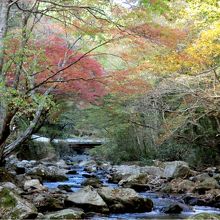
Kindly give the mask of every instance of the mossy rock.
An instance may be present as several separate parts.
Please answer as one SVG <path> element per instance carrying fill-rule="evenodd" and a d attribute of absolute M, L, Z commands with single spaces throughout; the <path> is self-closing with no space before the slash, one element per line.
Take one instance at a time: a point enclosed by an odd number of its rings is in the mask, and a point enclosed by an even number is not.
<path fill-rule="evenodd" d="M 0 207 L 7 208 L 12 208 L 16 206 L 16 200 L 11 194 L 10 196 L 10 192 L 9 190 L 4 188 L 4 190 L 3 188 L 1 192 L 0 190 Z"/>
<path fill-rule="evenodd" d="M 35 207 L 31 204 L 12 191 L 9 191 L 8 189 L 1 187 L 0 188 L 0 218 L 3 219 L 29 219 L 36 218 L 37 214 L 37 211 Z"/>
<path fill-rule="evenodd" d="M 220 215 L 214 214 L 204 213 L 200 213 L 198 214 L 197 214 L 188 218 L 190 220 L 203 220 L 207 219 L 212 220 L 220 220 Z"/>

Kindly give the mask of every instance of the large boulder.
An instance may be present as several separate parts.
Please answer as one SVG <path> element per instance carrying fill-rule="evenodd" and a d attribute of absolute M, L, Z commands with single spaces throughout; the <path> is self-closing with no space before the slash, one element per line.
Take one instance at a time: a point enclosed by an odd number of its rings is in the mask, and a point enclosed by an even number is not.
<path fill-rule="evenodd" d="M 66 199 L 66 205 L 69 206 L 75 205 L 76 206 L 82 208 L 86 211 L 100 212 L 105 213 L 109 211 L 108 207 L 104 200 L 102 198 L 93 187 L 89 186 L 87 186 L 74 193 L 69 194 Z"/>
<path fill-rule="evenodd" d="M 139 174 L 141 173 L 141 167 L 140 167 L 136 165 L 116 165 L 112 167 L 111 174 L 109 177 L 109 182 L 117 183 L 123 179 L 128 177 L 132 175 Z"/>
<path fill-rule="evenodd" d="M 28 180 L 24 182 L 24 190 L 28 191 L 35 190 L 40 190 L 38 191 L 44 190 L 47 188 L 43 186 L 38 179 L 30 179 L 32 180 Z"/>
<path fill-rule="evenodd" d="M 83 210 L 77 209 L 66 209 L 52 213 L 46 214 L 44 217 L 44 219 L 83 219 L 84 215 L 85 217 L 85 212 L 84 214 Z"/>
<path fill-rule="evenodd" d="M 198 192 L 199 194 L 203 194 L 207 191 L 211 189 L 219 189 L 220 187 L 220 185 L 219 185 L 217 180 L 216 179 L 212 177 L 209 177 L 207 178 L 202 181 L 200 181 L 196 183 L 196 188 L 195 186 L 194 192 Z"/>
<path fill-rule="evenodd" d="M 193 191 L 195 187 L 195 183 L 193 181 L 187 180 L 186 179 L 182 180 L 181 178 L 176 178 L 178 179 L 173 179 L 170 183 L 172 190 L 173 193 L 184 193 L 191 192 Z"/>
<path fill-rule="evenodd" d="M 83 181 L 81 185 L 84 186 L 91 186 L 95 188 L 99 188 L 102 187 L 102 182 L 98 179 L 100 178 L 95 177 L 91 177 L 89 178 L 84 181 Z"/>
<path fill-rule="evenodd" d="M 140 172 L 143 173 L 148 174 L 154 176 L 162 177 L 164 172 L 164 169 L 160 167 L 152 166 L 145 166 L 140 168 Z"/>
<path fill-rule="evenodd" d="M 67 176 L 66 175 L 67 170 L 63 169 L 58 168 L 60 167 L 54 166 L 48 166 L 41 164 L 37 166 L 28 171 L 28 173 L 27 174 L 31 176 L 38 177 L 42 178 L 42 180 L 49 181 L 63 181 L 68 180 Z"/>
<path fill-rule="evenodd" d="M 163 175 L 166 178 L 179 178 L 177 177 L 185 178 L 191 175 L 191 171 L 187 163 L 183 161 L 174 161 L 172 162 L 167 162 L 165 163 L 165 167 Z"/>
<path fill-rule="evenodd" d="M 119 185 L 124 187 L 127 188 L 131 188 L 137 191 L 144 191 L 149 190 L 149 186 L 147 185 L 148 181 L 148 175 L 146 174 L 135 174 L 128 176 L 129 177 L 123 179 L 118 183 Z"/>
<path fill-rule="evenodd" d="M 179 204 L 175 203 L 171 204 L 169 204 L 169 205 L 163 208 L 162 209 L 161 211 L 167 214 L 178 214 L 182 212 L 183 210 L 183 209 Z"/>
<path fill-rule="evenodd" d="M 2 187 L 0 187 L 0 215 L 2 219 L 33 219 L 38 215 L 37 210 L 32 204 L 25 200 L 20 197 L 19 195 L 12 191 L 10 191 L 6 188 Z"/>
<path fill-rule="evenodd" d="M 99 189 L 98 188 L 98 192 L 103 199 L 108 205 L 111 212 L 117 212 L 121 213 L 126 212 L 149 212 L 152 210 L 153 206 L 153 202 L 149 199 L 142 198 L 141 196 L 132 189 L 127 188 L 123 188 L 113 189 L 108 187 L 104 187 Z"/>
<path fill-rule="evenodd" d="M 35 206 L 39 212 L 45 212 L 49 210 L 51 211 L 55 211 L 60 210 L 64 208 L 64 201 L 65 197 L 60 194 L 54 194 L 47 192 L 41 192 L 43 193 L 34 194 L 32 198 L 32 201 Z"/>

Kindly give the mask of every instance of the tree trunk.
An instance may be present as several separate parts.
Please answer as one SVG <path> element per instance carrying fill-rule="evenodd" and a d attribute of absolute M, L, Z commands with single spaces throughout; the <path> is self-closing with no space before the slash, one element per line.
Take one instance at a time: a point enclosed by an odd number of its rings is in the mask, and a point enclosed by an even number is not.
<path fill-rule="evenodd" d="M 4 45 L 5 47 L 4 40 L 4 39 L 7 33 L 8 27 L 9 8 L 9 0 L 1 0 L 0 7 L 0 76 L 1 78 L 3 74 L 3 70 L 4 56 L 5 50 Z"/>

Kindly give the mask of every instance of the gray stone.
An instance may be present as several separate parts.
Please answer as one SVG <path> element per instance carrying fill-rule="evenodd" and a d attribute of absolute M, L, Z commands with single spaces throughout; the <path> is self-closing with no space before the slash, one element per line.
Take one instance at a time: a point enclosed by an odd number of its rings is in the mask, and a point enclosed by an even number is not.
<path fill-rule="evenodd" d="M 28 170 L 28 175 L 35 176 L 35 177 L 38 176 L 42 178 L 43 180 L 52 181 L 63 181 L 68 180 L 67 176 L 66 175 L 67 170 L 63 169 L 58 168 L 60 167 L 52 166 L 48 166 L 41 164 L 36 167 L 32 168 L 29 172 Z"/>
<path fill-rule="evenodd" d="M 44 218 L 45 219 L 82 219 L 84 217 L 85 213 L 84 214 L 83 210 L 77 209 L 66 209 L 52 213 L 46 214 Z"/>
<path fill-rule="evenodd" d="M 104 187 L 97 190 L 100 195 L 108 205 L 110 209 L 111 212 L 149 212 L 152 210 L 153 204 L 151 200 L 142 198 L 141 196 L 132 189 L 128 188 L 123 188 L 113 189 L 108 187 Z"/>
<path fill-rule="evenodd" d="M 1 207 L 0 211 L 0 215 L 2 219 L 31 219 L 37 217 L 37 213 L 38 214 L 36 209 L 32 204 L 27 201 L 23 199 L 17 194 L 12 191 L 10 191 L 6 188 L 0 187 L 0 207 Z"/>
<path fill-rule="evenodd" d="M 38 179 L 30 179 L 32 180 L 28 180 L 24 182 L 24 190 L 28 190 L 27 191 L 35 189 L 40 190 L 44 190 L 47 188 L 43 186 Z"/>
<path fill-rule="evenodd" d="M 32 200 L 33 203 L 39 212 L 44 212 L 49 211 L 47 210 L 54 211 L 59 210 L 64 208 L 64 195 L 60 194 L 54 194 L 46 192 L 42 192 L 42 193 L 35 195 L 34 196 Z"/>
<path fill-rule="evenodd" d="M 150 175 L 162 177 L 164 172 L 164 169 L 160 167 L 152 166 L 144 166 L 146 167 L 141 167 L 140 170 L 141 173 L 145 173 Z"/>
<path fill-rule="evenodd" d="M 166 178 L 177 178 L 179 177 L 184 178 L 188 177 L 191 173 L 191 171 L 187 163 L 183 161 L 174 161 L 172 162 L 166 162 L 165 165 L 166 165 L 164 171 L 163 176 Z"/>
<path fill-rule="evenodd" d="M 69 205 L 73 204 L 86 210 L 87 211 L 107 212 L 108 212 L 108 208 L 106 203 L 93 187 L 89 186 L 87 186 L 74 193 L 69 194 L 67 198 L 66 197 L 66 201 Z"/>

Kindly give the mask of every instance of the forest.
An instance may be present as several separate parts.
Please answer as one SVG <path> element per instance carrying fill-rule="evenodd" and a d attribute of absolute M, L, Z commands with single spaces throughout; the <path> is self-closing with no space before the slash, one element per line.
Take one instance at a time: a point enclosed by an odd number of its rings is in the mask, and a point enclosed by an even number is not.
<path fill-rule="evenodd" d="M 187 219 L 220 219 L 220 0 L 0 0 L 0 219 Z"/>

